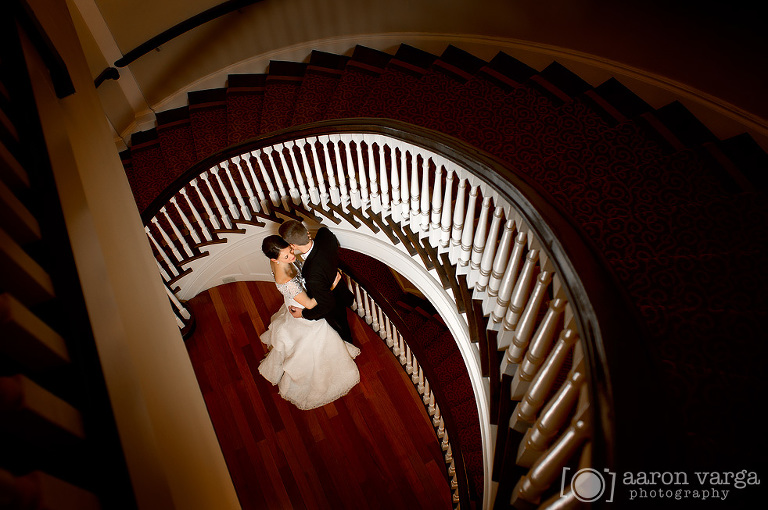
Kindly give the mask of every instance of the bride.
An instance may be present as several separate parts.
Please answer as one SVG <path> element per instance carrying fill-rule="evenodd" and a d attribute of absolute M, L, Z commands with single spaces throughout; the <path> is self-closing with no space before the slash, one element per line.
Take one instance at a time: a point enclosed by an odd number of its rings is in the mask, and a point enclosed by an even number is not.
<path fill-rule="evenodd" d="M 261 341 L 270 346 L 270 351 L 259 367 L 259 372 L 274 385 L 278 385 L 280 395 L 301 409 L 306 410 L 322 406 L 348 393 L 361 380 L 354 359 L 360 352 L 359 348 L 342 340 L 338 333 L 323 319 L 311 320 L 293 317 L 287 307 L 312 308 L 318 303 L 307 296 L 303 278 L 295 263 L 296 258 L 289 244 L 278 235 L 270 235 L 263 240 L 262 252 L 268 257 L 277 288 L 284 297 L 284 304 L 273 316 L 266 332 L 261 335 Z M 332 288 L 338 283 L 341 277 L 339 273 Z"/>

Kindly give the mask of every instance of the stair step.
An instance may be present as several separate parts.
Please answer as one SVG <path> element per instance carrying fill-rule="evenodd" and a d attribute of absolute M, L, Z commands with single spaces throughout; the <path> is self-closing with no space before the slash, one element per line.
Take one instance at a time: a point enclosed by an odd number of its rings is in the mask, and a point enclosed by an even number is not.
<path fill-rule="evenodd" d="M 696 147 L 708 142 L 715 142 L 719 139 L 697 119 L 683 104 L 678 101 L 674 101 L 656 110 L 655 115 L 686 147 Z"/>
<path fill-rule="evenodd" d="M 561 64 L 557 62 L 553 62 L 536 75 L 531 77 L 531 81 L 545 87 L 541 90 L 545 93 L 554 94 L 558 99 L 568 101 L 577 97 L 592 89 L 591 85 Z M 535 79 L 535 76 L 541 77 L 547 81 L 548 85 L 544 86 L 540 81 Z M 552 87 L 557 89 L 555 92 Z"/>
<path fill-rule="evenodd" d="M 228 143 L 226 128 L 227 113 L 226 94 L 226 88 L 218 88 L 192 92 L 188 93 L 190 119 L 197 160 L 201 160 L 227 147 Z"/>
<path fill-rule="evenodd" d="M 332 96 L 338 85 L 349 58 L 344 56 L 314 50 L 311 54 L 309 64 L 306 70 L 301 87 L 297 94 L 292 121 L 292 126 L 322 120 L 328 103 L 328 99 Z"/>
<path fill-rule="evenodd" d="M 261 121 L 261 114 L 263 106 L 267 74 L 234 74 L 228 76 L 227 101 L 227 127 L 229 144 L 235 144 L 253 138 L 259 134 Z"/>
<path fill-rule="evenodd" d="M 180 176 L 197 161 L 197 153 L 194 143 L 194 136 L 188 106 L 157 113 L 157 131 L 159 143 L 168 165 L 168 169 L 173 175 Z"/>
<path fill-rule="evenodd" d="M 735 164 L 737 168 L 749 181 L 753 185 L 755 189 L 763 191 L 768 190 L 768 155 L 756 142 L 749 134 L 744 133 L 722 141 L 719 145 L 730 160 Z"/>
<path fill-rule="evenodd" d="M 293 117 L 295 102 L 306 72 L 307 64 L 287 61 L 270 61 L 260 122 L 260 133 L 266 133 L 289 127 Z"/>
<path fill-rule="evenodd" d="M 333 95 L 328 102 L 324 118 L 327 119 L 349 117 L 355 116 L 362 107 L 367 99 L 369 91 L 378 80 L 392 56 L 386 53 L 363 46 L 356 46 Z"/>

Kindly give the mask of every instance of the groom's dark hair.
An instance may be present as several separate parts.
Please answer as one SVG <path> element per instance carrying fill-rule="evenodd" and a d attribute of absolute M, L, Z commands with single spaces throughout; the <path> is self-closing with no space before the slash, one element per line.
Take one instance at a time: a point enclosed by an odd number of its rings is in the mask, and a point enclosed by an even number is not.
<path fill-rule="evenodd" d="M 296 220 L 287 220 L 281 224 L 278 231 L 281 237 L 290 244 L 299 245 L 305 245 L 309 243 L 309 233 L 305 226 L 300 222 Z"/>

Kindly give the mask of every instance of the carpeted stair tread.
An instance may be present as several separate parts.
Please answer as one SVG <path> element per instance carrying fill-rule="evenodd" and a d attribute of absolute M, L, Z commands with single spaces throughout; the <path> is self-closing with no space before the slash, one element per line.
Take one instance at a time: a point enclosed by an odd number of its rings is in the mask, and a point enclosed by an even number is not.
<path fill-rule="evenodd" d="M 301 87 L 298 91 L 291 124 L 295 125 L 313 122 L 322 119 L 329 100 L 338 85 L 349 58 L 348 57 L 315 50 L 311 54 L 309 64 L 304 75 Z"/>
<path fill-rule="evenodd" d="M 412 99 L 414 91 L 422 77 L 437 58 L 436 56 L 404 44 L 402 44 L 394 56 L 389 62 L 385 70 L 371 88 L 368 97 L 360 111 L 355 114 L 359 116 L 398 118 L 397 111 L 402 111 L 406 103 Z"/>
<path fill-rule="evenodd" d="M 768 310 L 768 304 L 764 291 L 768 286 L 768 278 L 763 271 L 754 271 L 754 267 L 766 262 L 766 256 L 758 251 L 721 255 L 703 255 L 684 257 L 663 257 L 627 259 L 615 259 L 610 261 L 611 266 L 632 297 L 637 306 L 654 305 L 678 308 L 691 308 L 704 307 L 715 310 Z"/>
<path fill-rule="evenodd" d="M 752 184 L 758 190 L 768 190 L 768 155 L 749 134 L 745 133 L 724 140 L 718 144 L 722 150 L 729 159 L 737 168 Z"/>
<path fill-rule="evenodd" d="M 359 45 L 354 50 L 351 58 L 348 62 L 344 72 L 341 77 L 333 95 L 328 101 L 324 117 L 326 119 L 354 117 L 366 101 L 370 90 L 379 79 L 392 57 L 390 54 Z"/>
<path fill-rule="evenodd" d="M 688 147 L 696 147 L 708 142 L 715 142 L 719 139 L 707 128 L 679 101 L 674 101 L 655 110 L 655 115 L 682 143 Z"/>
<path fill-rule="evenodd" d="M 226 100 L 226 88 L 195 91 L 188 93 L 190 122 L 196 153 L 196 160 L 201 160 L 226 147 L 228 143 L 226 129 L 227 125 Z"/>
<path fill-rule="evenodd" d="M 267 74 L 234 74 L 228 76 L 227 100 L 227 124 L 228 140 L 230 144 L 238 143 L 259 135 L 262 110 L 266 85 Z"/>
<path fill-rule="evenodd" d="M 642 114 L 654 110 L 651 106 L 638 96 L 631 91 L 618 80 L 615 78 L 610 78 L 594 88 L 595 94 L 613 109 L 620 113 L 626 119 L 634 119 Z"/>
<path fill-rule="evenodd" d="M 538 88 L 542 93 L 551 95 L 554 102 L 561 101 L 566 102 L 575 98 L 583 94 L 592 88 L 590 84 L 585 81 L 558 62 L 553 62 L 538 73 L 534 74 L 529 80 L 529 83 Z"/>
<path fill-rule="evenodd" d="M 498 86 L 509 87 L 513 87 L 520 86 L 531 78 L 537 71 L 533 68 L 527 65 L 503 52 L 499 52 L 491 60 L 488 65 L 478 71 L 479 73 L 496 81 Z"/>
<path fill-rule="evenodd" d="M 177 176 L 181 175 L 197 161 L 196 150 L 188 106 L 157 113 L 157 130 L 159 142 L 170 171 Z"/>
<path fill-rule="evenodd" d="M 266 83 L 260 123 L 260 134 L 282 129 L 291 126 L 296 98 L 306 72 L 307 64 L 303 63 L 284 61 L 270 61 Z"/>
<path fill-rule="evenodd" d="M 460 127 L 455 122 L 454 118 L 455 105 L 462 92 L 464 83 L 473 78 L 474 74 L 485 65 L 485 62 L 450 45 L 439 58 L 433 62 L 430 68 L 423 76 L 410 96 L 396 105 L 393 110 L 399 119 L 428 128 L 449 133 L 456 132 Z"/>
<path fill-rule="evenodd" d="M 664 206 L 645 212 L 631 211 L 630 215 L 614 216 L 581 225 L 607 259 L 622 258 L 647 258 L 653 256 L 694 256 L 702 254 L 722 254 L 732 251 L 752 251 L 768 245 L 768 205 L 763 195 L 754 193 L 743 193 L 711 201 Z"/>
<path fill-rule="evenodd" d="M 130 154 L 131 160 L 130 169 L 126 168 L 126 174 L 139 210 L 143 211 L 169 185 L 174 181 L 175 177 L 173 172 L 169 169 L 158 139 L 157 131 L 153 129 L 148 131 L 133 134 Z"/>

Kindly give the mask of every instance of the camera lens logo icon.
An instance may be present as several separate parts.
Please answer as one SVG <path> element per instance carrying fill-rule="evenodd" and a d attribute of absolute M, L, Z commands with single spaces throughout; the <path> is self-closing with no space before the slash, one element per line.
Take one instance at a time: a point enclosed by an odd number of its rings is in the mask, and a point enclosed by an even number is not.
<path fill-rule="evenodd" d="M 605 502 L 612 502 L 615 485 L 615 474 L 606 469 L 610 482 L 610 486 L 601 472 L 592 468 L 584 468 L 576 471 L 570 481 L 570 489 L 574 497 L 582 502 L 591 503 L 599 500 L 605 496 L 608 490 L 608 496 Z M 564 468 L 561 489 L 561 495 L 564 495 L 566 478 L 569 468 Z"/>

